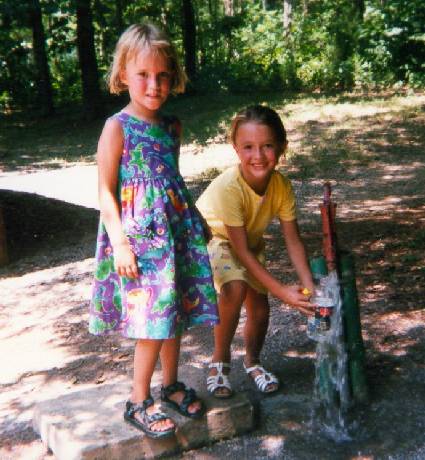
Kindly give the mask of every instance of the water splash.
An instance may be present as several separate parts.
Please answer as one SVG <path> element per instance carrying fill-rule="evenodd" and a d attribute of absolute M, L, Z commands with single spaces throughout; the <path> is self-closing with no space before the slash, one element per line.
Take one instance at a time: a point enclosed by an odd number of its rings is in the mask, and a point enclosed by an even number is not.
<path fill-rule="evenodd" d="M 348 410 L 350 406 L 350 397 L 347 362 L 347 354 L 345 346 L 342 313 L 342 301 L 337 273 L 334 271 L 320 279 L 320 287 L 326 296 L 332 298 L 334 306 L 329 330 L 325 332 L 321 331 L 309 331 L 309 337 L 317 342 L 316 351 L 313 421 L 314 427 L 338 443 L 352 440 L 348 426 Z"/>

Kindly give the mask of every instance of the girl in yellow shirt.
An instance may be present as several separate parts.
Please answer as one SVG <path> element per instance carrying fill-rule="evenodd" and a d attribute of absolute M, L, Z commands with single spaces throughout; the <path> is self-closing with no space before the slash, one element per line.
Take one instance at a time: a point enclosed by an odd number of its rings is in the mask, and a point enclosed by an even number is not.
<path fill-rule="evenodd" d="M 208 247 L 216 288 L 219 293 L 219 308 L 220 324 L 214 327 L 215 347 L 207 383 L 209 392 L 220 399 L 232 396 L 232 391 L 228 377 L 231 358 L 230 347 L 239 321 L 241 306 L 245 303 L 247 316 L 244 332 L 246 353 L 243 366 L 261 392 L 270 393 L 278 390 L 279 384 L 277 377 L 263 368 L 260 363 L 260 355 L 268 327 L 270 309 L 267 295 L 268 291 L 285 303 L 307 315 L 314 314 L 314 307 L 309 301 L 309 295 L 303 293 L 303 287 L 312 293 L 314 288 L 305 250 L 297 226 L 295 199 L 290 181 L 275 170 L 280 157 L 286 151 L 287 145 L 286 131 L 278 114 L 270 108 L 260 105 L 249 107 L 241 112 L 233 119 L 230 134 L 233 146 L 240 161 L 239 165 L 227 170 L 213 180 L 198 200 L 197 206 L 211 228 L 212 238 Z M 265 267 L 263 234 L 267 226 L 274 217 L 278 217 L 290 259 L 300 280 L 300 285 L 286 285 L 277 280 Z"/>

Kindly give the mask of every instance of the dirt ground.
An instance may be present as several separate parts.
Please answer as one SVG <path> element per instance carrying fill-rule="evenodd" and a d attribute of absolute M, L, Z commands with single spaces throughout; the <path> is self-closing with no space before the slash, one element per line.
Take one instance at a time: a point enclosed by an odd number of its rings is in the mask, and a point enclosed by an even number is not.
<path fill-rule="evenodd" d="M 289 128 L 291 146 L 304 154 L 289 161 L 286 170 L 293 182 L 298 201 L 300 226 L 309 253 L 316 256 L 321 250 L 321 229 L 318 209 L 324 180 L 330 180 L 333 186 L 333 200 L 338 203 L 337 229 L 340 245 L 352 251 L 356 258 L 357 281 L 366 354 L 366 370 L 371 396 L 370 403 L 356 411 L 357 428 L 352 441 L 338 444 L 311 431 L 305 414 L 294 413 L 291 424 L 280 425 L 271 418 L 262 420 L 255 432 L 240 438 L 184 454 L 184 458 L 212 458 L 365 459 L 425 459 L 425 313 L 424 309 L 425 239 L 425 96 L 419 95 L 412 106 L 354 115 L 350 112 L 326 114 L 324 108 L 315 116 L 302 120 L 300 110 Z M 98 214 L 96 210 L 28 193 L 0 190 L 0 199 L 6 224 L 11 264 L 0 269 L 0 348 L 2 359 L 0 406 L 0 459 L 53 459 L 53 455 L 45 450 L 31 424 L 32 410 L 36 402 L 87 387 L 129 379 L 132 372 L 132 343 L 118 337 L 100 338 L 90 336 L 87 331 L 87 315 Z M 272 299 L 271 321 L 262 360 L 284 380 L 281 395 L 311 397 L 313 388 L 315 347 L 306 335 L 306 320 L 296 312 Z M 277 224 L 272 224 L 266 236 L 269 269 L 282 280 L 291 281 L 294 277 L 281 243 Z M 211 334 L 194 330 L 184 340 L 182 359 L 196 366 L 205 366 L 212 349 Z M 232 375 L 236 389 L 249 391 L 258 404 L 261 400 L 241 374 L 243 317 L 234 346 L 235 366 Z M 195 197 L 204 189 L 213 173 L 186 178 Z M 201 153 L 190 159 L 202 163 Z M 312 161 L 312 153 L 322 162 Z"/>

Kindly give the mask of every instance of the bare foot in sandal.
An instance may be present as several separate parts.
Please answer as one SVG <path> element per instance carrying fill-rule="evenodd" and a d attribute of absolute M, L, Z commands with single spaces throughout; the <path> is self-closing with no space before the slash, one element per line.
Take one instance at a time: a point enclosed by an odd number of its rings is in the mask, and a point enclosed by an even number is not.
<path fill-rule="evenodd" d="M 266 370 L 259 364 L 254 364 L 248 365 L 244 362 L 243 364 L 245 371 L 253 380 L 256 386 L 260 392 L 265 393 L 272 393 L 277 391 L 279 387 L 279 381 L 276 376 L 272 373 Z"/>
<path fill-rule="evenodd" d="M 134 403 L 130 401 L 126 401 L 126 408 L 124 414 L 124 419 L 132 425 L 146 433 L 146 435 L 152 438 L 158 438 L 168 436 L 174 434 L 176 427 L 172 419 L 155 407 L 153 399 L 150 396 L 149 398 L 140 403 Z"/>
<path fill-rule="evenodd" d="M 210 394 L 217 398 L 225 399 L 231 397 L 233 393 L 228 376 L 230 372 L 230 364 L 223 362 L 214 362 L 209 365 L 210 370 L 207 380 L 207 388 Z"/>
<path fill-rule="evenodd" d="M 202 416 L 205 411 L 205 408 L 201 400 L 198 398 L 194 389 L 186 386 L 184 383 L 177 381 L 175 383 L 161 388 L 161 400 L 165 403 L 171 406 L 181 414 L 187 417 L 194 418 L 198 418 Z"/>

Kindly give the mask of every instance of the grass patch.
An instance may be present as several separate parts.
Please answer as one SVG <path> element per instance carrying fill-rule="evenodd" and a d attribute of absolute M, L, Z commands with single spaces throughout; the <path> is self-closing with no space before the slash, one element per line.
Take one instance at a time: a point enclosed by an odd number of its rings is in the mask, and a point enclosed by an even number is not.
<path fill-rule="evenodd" d="M 404 96 L 386 93 L 372 97 L 368 94 L 309 95 L 272 93 L 231 95 L 227 94 L 182 96 L 170 99 L 164 111 L 178 115 L 183 123 L 183 144 L 193 144 L 200 150 L 211 143 L 222 143 L 226 141 L 227 130 L 233 115 L 247 105 L 265 103 L 275 108 L 281 116 L 288 131 L 290 144 L 289 162 L 293 169 L 294 177 L 310 177 L 317 174 L 326 174 L 331 178 L 344 173 L 348 173 L 356 167 L 369 165 L 390 155 L 406 151 L 406 162 L 420 157 L 425 136 L 424 123 L 425 96 L 420 94 Z M 94 163 L 97 141 L 105 120 L 85 121 L 81 116 L 81 111 L 77 107 L 59 111 L 56 116 L 49 119 L 33 120 L 23 113 L 15 113 L 1 116 L 0 155 L 0 166 L 4 171 L 58 168 L 81 162 Z M 126 102 L 115 100 L 114 104 L 108 107 L 107 112 L 111 114 L 119 110 Z"/>

